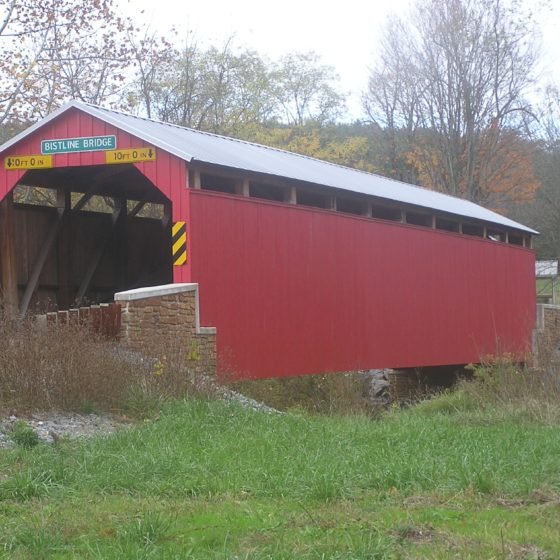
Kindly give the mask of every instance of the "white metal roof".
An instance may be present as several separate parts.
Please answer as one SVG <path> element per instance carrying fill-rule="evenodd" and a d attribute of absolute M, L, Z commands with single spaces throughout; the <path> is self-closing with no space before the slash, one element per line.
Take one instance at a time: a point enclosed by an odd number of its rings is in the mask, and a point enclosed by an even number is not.
<path fill-rule="evenodd" d="M 558 276 L 558 260 L 544 260 L 540 261 L 536 261 L 535 266 L 536 276 L 540 278 L 553 278 Z"/>
<path fill-rule="evenodd" d="M 74 107 L 135 136 L 188 162 L 198 162 L 223 166 L 235 169 L 302 181 L 422 207 L 500 225 L 535 234 L 534 230 L 469 201 L 381 176 L 357 170 L 274 148 L 186 128 L 103 108 L 77 101 L 72 101 L 10 140 L 0 147 L 0 153 L 63 113 Z"/>

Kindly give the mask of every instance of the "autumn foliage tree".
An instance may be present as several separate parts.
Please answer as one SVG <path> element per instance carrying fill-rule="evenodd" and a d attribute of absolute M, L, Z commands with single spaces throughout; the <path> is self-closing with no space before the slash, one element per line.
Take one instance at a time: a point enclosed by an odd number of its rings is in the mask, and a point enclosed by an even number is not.
<path fill-rule="evenodd" d="M 50 112 L 69 99 L 78 99 L 95 103 L 117 101 L 126 78 L 125 73 L 130 64 L 130 52 L 126 34 L 131 28 L 130 22 L 118 16 L 112 0 L 0 0 L 0 124 L 9 121 L 31 121 Z"/>
<path fill-rule="evenodd" d="M 526 95 L 532 85 L 536 61 L 535 44 L 535 27 L 531 19 L 522 13 L 521 2 L 502 0 L 427 0 L 417 2 L 409 17 L 393 17 L 387 24 L 377 64 L 372 71 L 363 103 L 371 121 L 386 131 L 391 163 L 402 174 L 434 189 L 467 198 L 480 203 L 500 207 L 504 199 L 524 199 L 531 197 L 538 185 L 532 167 L 530 145 L 524 139 L 525 126 L 534 117 Z"/>

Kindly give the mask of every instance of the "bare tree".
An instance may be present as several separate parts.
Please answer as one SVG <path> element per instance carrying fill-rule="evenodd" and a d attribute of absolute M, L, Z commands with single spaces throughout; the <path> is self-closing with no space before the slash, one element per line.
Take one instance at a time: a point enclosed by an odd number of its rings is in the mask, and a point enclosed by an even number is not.
<path fill-rule="evenodd" d="M 177 56 L 177 51 L 168 39 L 146 31 L 142 37 L 131 33 L 128 38 L 131 46 L 136 68 L 136 75 L 127 92 L 128 105 L 133 110 L 144 112 L 148 118 L 155 118 L 159 111 L 157 105 L 163 84 L 172 67 Z"/>
<path fill-rule="evenodd" d="M 344 111 L 345 107 L 344 97 L 337 89 L 337 83 L 338 77 L 332 67 L 321 64 L 319 56 L 313 52 L 305 53 L 292 53 L 285 56 L 276 64 L 272 74 L 272 79 L 275 85 L 275 96 L 279 104 L 280 111 L 279 116 L 280 120 L 288 125 L 303 126 L 310 123 L 321 125 L 334 122 Z"/>
<path fill-rule="evenodd" d="M 403 141 L 399 156 L 415 168 L 418 180 L 433 188 L 480 202 L 500 205 L 493 186 L 504 166 L 510 147 L 518 153 L 520 149 L 519 137 L 523 134 L 527 120 L 533 117 L 526 95 L 532 85 L 536 61 L 536 28 L 529 15 L 522 13 L 519 1 L 495 0 L 428 0 L 417 3 L 412 13 L 407 18 L 393 18 L 387 25 L 384 38 L 380 45 L 380 57 L 370 76 L 369 88 L 364 97 L 364 105 L 371 119 Z M 531 170 L 520 168 L 528 176 L 523 179 L 525 187 L 530 180 Z M 517 196 L 513 190 L 506 196 Z"/>
<path fill-rule="evenodd" d="M 230 37 L 221 48 L 211 47 L 204 49 L 190 35 L 182 48 L 175 47 L 163 40 L 152 38 L 144 42 L 138 52 L 138 78 L 136 86 L 143 108 L 148 114 L 161 120 L 197 129 L 220 133 L 235 134 L 243 127 L 253 123 L 265 122 L 272 115 L 273 104 L 270 94 L 269 76 L 265 62 L 255 51 L 236 49 Z"/>
<path fill-rule="evenodd" d="M 517 219 L 521 220 L 537 230 L 542 234 L 535 239 L 535 247 L 540 258 L 558 258 L 560 253 L 560 92 L 556 86 L 549 86 L 545 92 L 543 103 L 539 113 L 540 123 L 538 138 L 535 142 L 535 171 L 540 182 L 541 186 L 530 204 L 518 205 L 512 208 L 511 214 Z"/>
<path fill-rule="evenodd" d="M 231 37 L 219 48 L 213 46 L 202 49 L 190 35 L 182 48 L 177 48 L 166 41 L 152 37 L 135 44 L 138 73 L 137 81 L 130 96 L 138 106 L 148 114 L 161 120 L 197 129 L 243 137 L 256 137 L 258 127 L 280 124 L 300 127 L 307 124 L 320 125 L 333 121 L 344 109 L 344 98 L 335 88 L 336 77 L 331 67 L 320 65 L 318 56 L 312 53 L 288 55 L 276 63 L 272 63 L 253 50 L 236 48 Z"/>

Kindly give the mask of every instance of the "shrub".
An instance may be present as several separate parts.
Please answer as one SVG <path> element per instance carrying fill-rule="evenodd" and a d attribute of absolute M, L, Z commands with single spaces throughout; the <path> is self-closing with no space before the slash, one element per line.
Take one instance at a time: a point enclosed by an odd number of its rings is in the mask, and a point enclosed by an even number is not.
<path fill-rule="evenodd" d="M 429 415 L 441 413 L 448 414 L 478 410 L 480 406 L 479 400 L 467 391 L 458 388 L 456 389 L 449 389 L 431 398 L 426 399 L 422 401 L 415 406 L 415 410 L 421 414 Z"/>
<path fill-rule="evenodd" d="M 38 434 L 23 420 L 17 420 L 14 424 L 10 435 L 13 441 L 20 446 L 28 449 L 36 446 L 39 442 Z"/>

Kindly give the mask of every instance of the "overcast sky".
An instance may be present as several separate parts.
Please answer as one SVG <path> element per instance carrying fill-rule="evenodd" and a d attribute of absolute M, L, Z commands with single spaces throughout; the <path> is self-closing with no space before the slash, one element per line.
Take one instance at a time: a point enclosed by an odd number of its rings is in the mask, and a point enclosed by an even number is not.
<path fill-rule="evenodd" d="M 150 23 L 153 30 L 164 31 L 174 25 L 184 33 L 193 32 L 200 43 L 222 45 L 227 38 L 234 35 L 237 46 L 251 48 L 272 58 L 276 58 L 288 52 L 313 50 L 320 55 L 324 63 L 334 66 L 340 77 L 343 90 L 350 94 L 349 105 L 350 117 L 360 117 L 360 96 L 367 84 L 368 70 L 375 58 L 375 48 L 380 29 L 390 10 L 401 14 L 409 4 L 408 0 L 345 0 L 334 2 L 311 0 L 283 0 L 279 2 L 257 2 L 249 0 L 211 0 L 192 2 L 177 0 L 123 0 L 130 10 L 132 5 L 136 14 L 128 12 L 135 19 Z M 536 14 L 542 25 L 543 73 L 560 84 L 560 1 L 551 0 L 553 7 L 545 12 L 541 11 Z M 524 0 L 531 5 L 540 0 Z M 139 13 L 144 8 L 144 15 Z"/>

